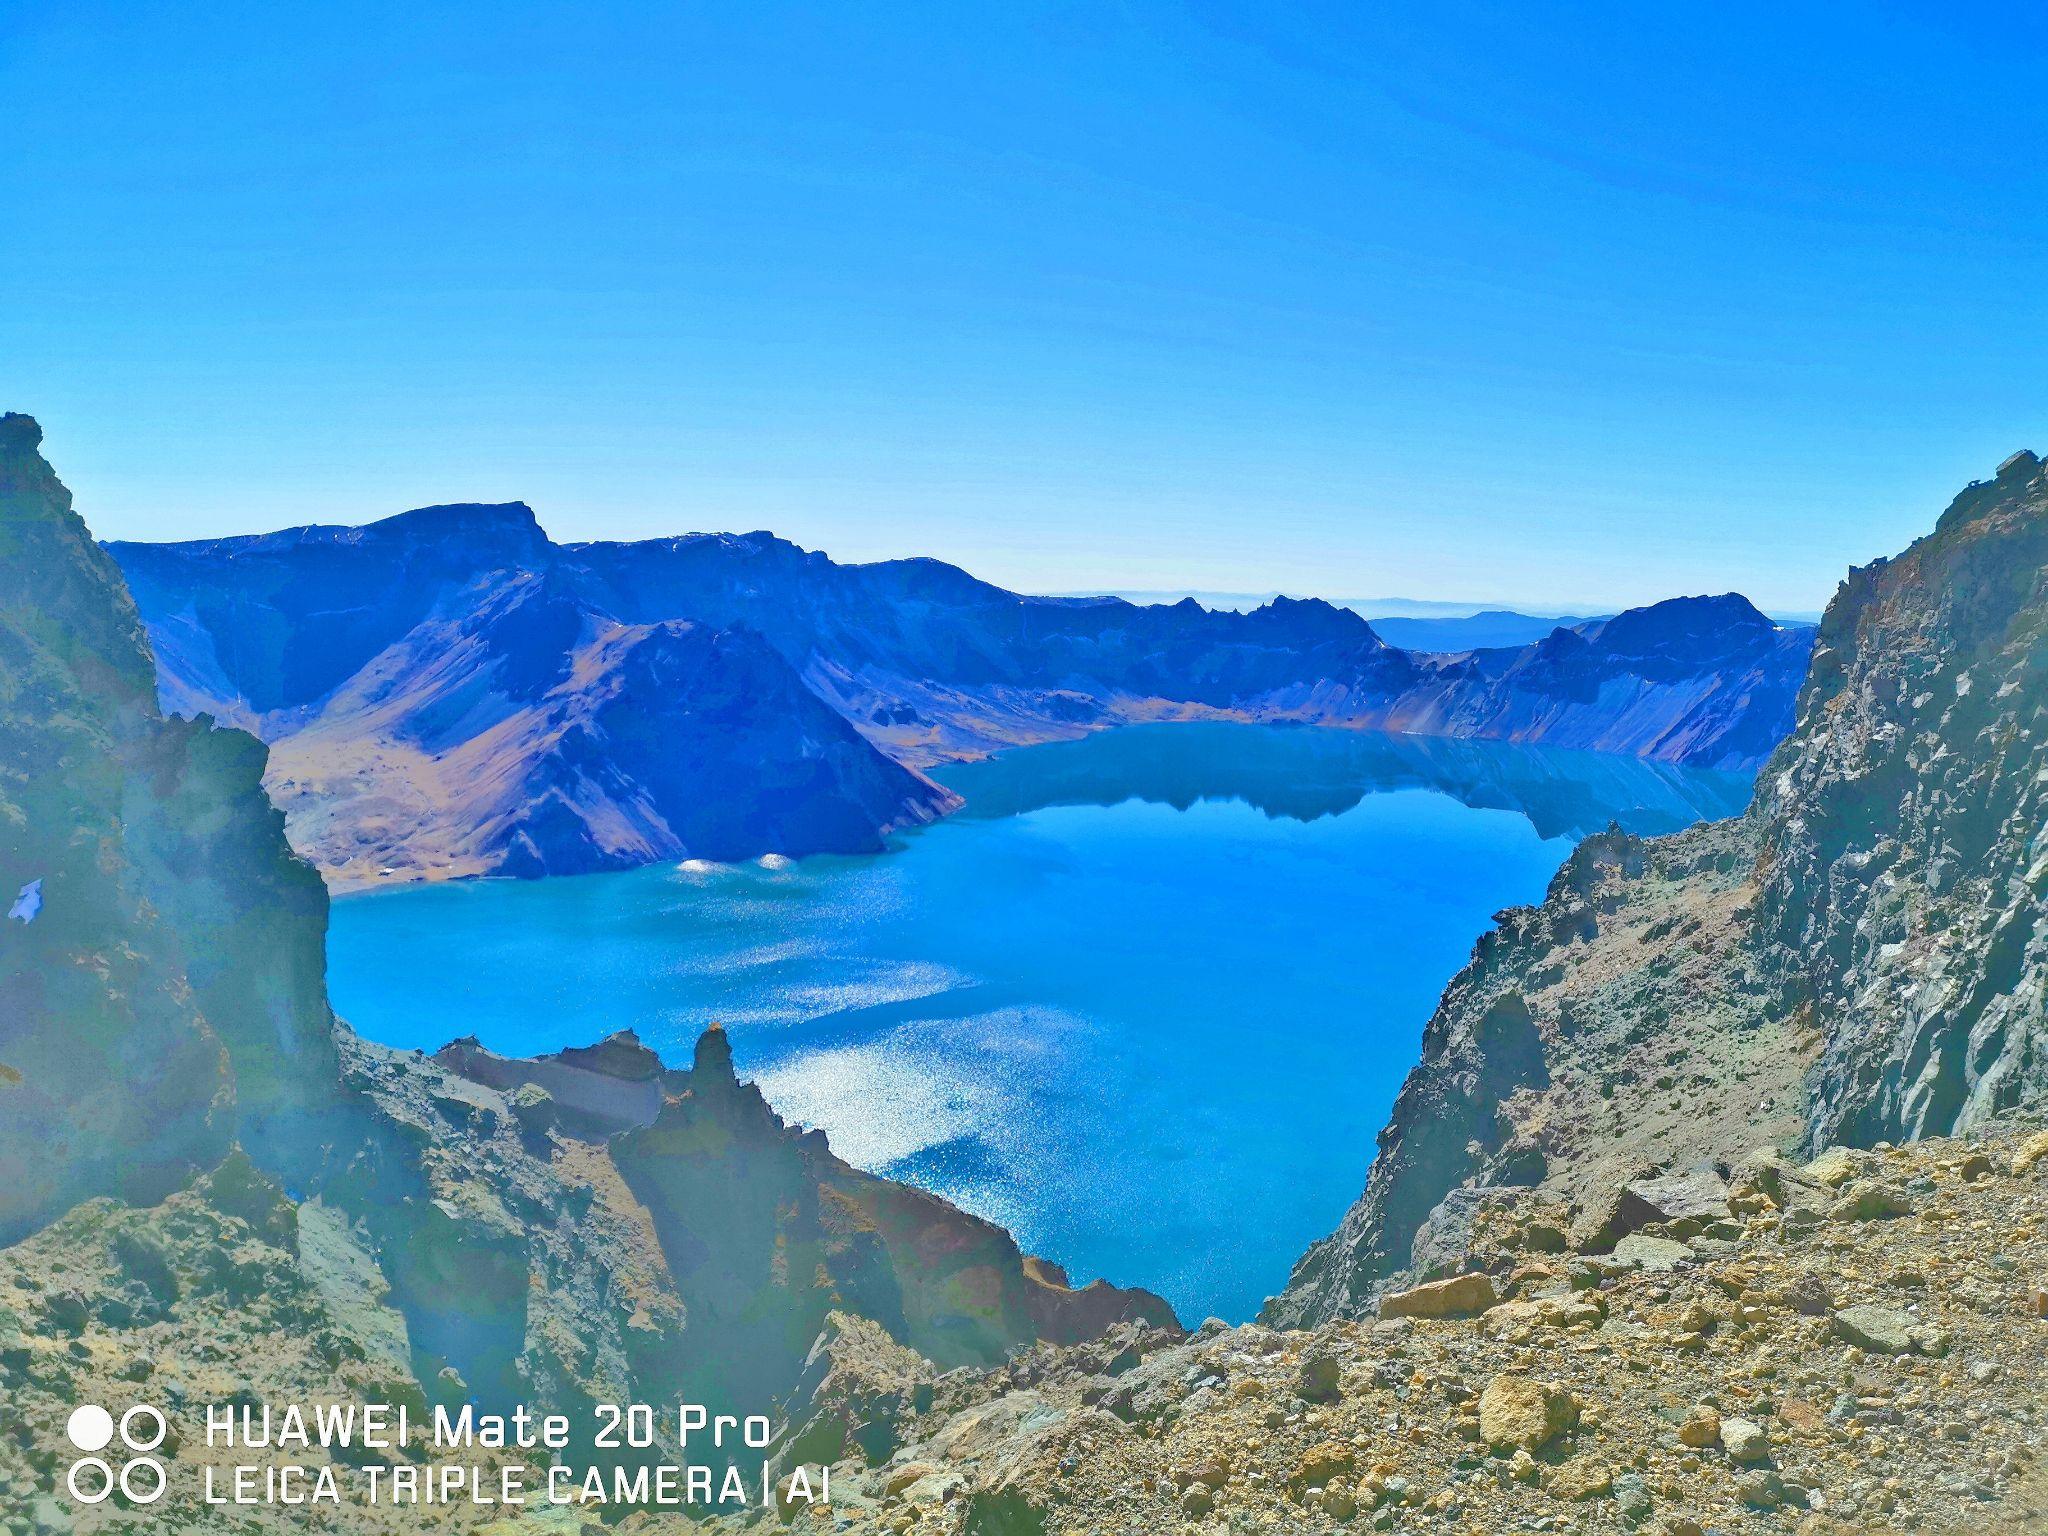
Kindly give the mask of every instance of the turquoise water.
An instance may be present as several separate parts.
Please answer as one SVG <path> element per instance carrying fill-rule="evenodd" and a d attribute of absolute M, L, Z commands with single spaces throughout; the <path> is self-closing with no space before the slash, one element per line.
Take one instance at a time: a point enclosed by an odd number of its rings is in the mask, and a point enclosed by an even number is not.
<path fill-rule="evenodd" d="M 923 1185 L 1011 1228 L 1023 1245 L 1088 1276 L 1158 1289 L 1187 1319 L 1248 1317 L 1359 1192 L 1377 1133 L 1440 990 L 1499 908 L 1536 899 L 1575 839 L 1611 821 L 1655 832 L 1739 810 L 1748 781 L 1587 754 L 1321 730 L 1181 724 L 1123 730 L 946 771 L 968 808 L 878 856 L 451 885 L 369 894 L 335 902 L 329 949 L 336 1007 L 370 1038 L 429 1049 L 471 1032 L 505 1053 L 542 1053 L 628 1027 L 677 1062 L 709 1020 L 727 1024 L 739 1063 L 787 1118 L 821 1126 L 851 1162 Z"/>

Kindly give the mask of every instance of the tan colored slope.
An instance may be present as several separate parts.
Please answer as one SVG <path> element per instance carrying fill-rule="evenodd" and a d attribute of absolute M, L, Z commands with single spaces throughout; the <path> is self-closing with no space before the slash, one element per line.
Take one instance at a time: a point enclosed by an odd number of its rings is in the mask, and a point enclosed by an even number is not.
<path fill-rule="evenodd" d="M 1508 910 L 1448 988 L 1425 1032 L 1422 1060 L 1397 1099 L 1362 1196 L 1335 1233 L 1314 1245 L 1297 1265 L 1286 1292 L 1267 1305 L 1268 1321 L 1297 1324 L 1364 1312 L 1378 1290 L 1410 1265 L 1438 1263 L 1466 1210 L 1460 1189 L 1532 1185 L 1565 1202 L 1583 1228 L 1599 1223 L 1601 1196 L 1629 1178 L 1702 1160 L 1729 1162 L 1760 1145 L 1792 1145 L 1802 1132 L 1801 1080 L 1821 1044 L 1800 1015 L 1777 1006 L 1747 949 L 1754 831 L 1741 821 L 1647 841 L 1614 832 L 1587 839 L 1555 877 L 1542 906 Z"/>

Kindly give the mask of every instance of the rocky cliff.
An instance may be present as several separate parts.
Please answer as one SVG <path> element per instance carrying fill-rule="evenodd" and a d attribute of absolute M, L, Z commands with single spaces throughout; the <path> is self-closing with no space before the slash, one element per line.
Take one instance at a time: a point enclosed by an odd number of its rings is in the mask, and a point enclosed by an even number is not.
<path fill-rule="evenodd" d="M 1336 1232 L 1306 1253 L 1267 1316 L 1291 1324 L 1361 1314 L 1400 1276 L 1460 1265 L 1473 1213 L 1498 1191 L 1535 1191 L 1565 1204 L 1578 1238 L 1596 1247 L 1615 1236 L 1614 1193 L 1635 1180 L 1689 1167 L 1727 1168 L 1756 1145 L 1860 1144 L 1966 1130 L 2048 1105 L 2041 892 L 2039 747 L 2048 692 L 2040 661 L 2048 604 L 2048 476 L 2025 452 L 1958 497 L 1931 534 L 1899 557 L 1852 573 L 1826 611 L 1792 735 L 1765 767 L 1745 817 L 1661 839 L 1592 837 L 1564 865 L 1541 906 L 1506 912 L 1444 995 L 1380 1142 L 1363 1195 Z"/>
<path fill-rule="evenodd" d="M 1351 610 L 1282 598 L 1252 612 L 1018 596 L 930 559 L 846 566 L 763 533 L 555 547 L 523 506 L 427 508 L 359 528 L 320 528 L 180 545 L 114 545 L 155 641 L 165 707 L 240 723 L 274 743 L 270 783 L 297 845 L 339 883 L 600 868 L 682 854 L 715 858 L 877 848 L 888 829 L 940 815 L 958 803 L 916 770 L 1133 721 L 1201 719 L 1280 721 L 1578 747 L 1705 767 L 1751 768 L 1784 733 L 1811 631 L 1778 628 L 1739 597 L 1681 599 L 1554 633 L 1523 647 L 1426 656 L 1389 647 Z"/>
<path fill-rule="evenodd" d="M 93 1193 L 157 1200 L 240 1141 L 295 1178 L 311 1172 L 346 1118 L 324 989 L 326 894 L 317 875 L 293 856 L 260 784 L 265 752 L 250 737 L 159 714 L 142 624 L 112 561 L 92 543 L 66 492 L 37 451 L 42 434 L 30 417 L 0 416 L 0 885 L 13 910 L 0 924 L 0 1241 L 10 1240 Z"/>
<path fill-rule="evenodd" d="M 2048 1028 L 2043 1011 L 2048 972 L 2048 638 L 2048 474 L 2033 453 L 2020 452 L 1956 499 L 1931 534 L 1894 559 L 1854 572 L 1828 610 L 1798 709 L 1798 728 L 1761 780 L 1754 815 L 1761 831 L 1759 927 L 1796 1006 L 1809 1010 L 1825 1040 L 1808 1099 L 1809 1140 L 1869 1143 L 1964 1129 L 2048 1100 Z"/>

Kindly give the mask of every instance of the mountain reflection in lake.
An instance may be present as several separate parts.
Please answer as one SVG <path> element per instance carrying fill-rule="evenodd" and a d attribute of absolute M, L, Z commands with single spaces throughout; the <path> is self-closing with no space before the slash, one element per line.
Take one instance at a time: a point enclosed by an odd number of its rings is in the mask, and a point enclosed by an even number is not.
<path fill-rule="evenodd" d="M 1330 730 L 1199 723 L 1136 727 L 941 771 L 968 807 L 877 858 L 808 858 L 783 867 L 690 865 L 531 883 L 494 881 L 381 893 L 337 901 L 329 944 L 338 1009 L 370 1037 L 429 1049 L 466 1032 L 505 1052 L 544 1052 L 630 1026 L 674 1061 L 712 1018 L 728 1024 L 739 1063 L 786 1117 L 823 1126 L 851 1162 L 919 1183 L 1009 1226 L 1029 1252 L 1166 1294 L 1187 1319 L 1249 1317 L 1308 1241 L 1328 1231 L 1360 1188 L 1376 1134 L 1436 997 L 1497 909 L 1537 898 L 1574 839 L 1613 822 L 1648 834 L 1739 811 L 1749 782 L 1600 755 Z"/>
<path fill-rule="evenodd" d="M 1436 790 L 1472 808 L 1509 810 L 1524 815 L 1540 838 L 1581 837 L 1616 820 L 1628 831 L 1653 835 L 1736 814 L 1747 804 L 1753 775 L 1690 770 L 1628 757 L 1497 743 L 1331 729 L 1200 722 L 1133 727 L 942 769 L 936 776 L 967 799 L 963 817 L 1000 818 L 1054 806 L 1112 806 L 1134 799 L 1186 810 L 1202 801 L 1238 801 L 1272 816 L 1307 822 L 1349 811 L 1370 794 L 1409 788 Z"/>

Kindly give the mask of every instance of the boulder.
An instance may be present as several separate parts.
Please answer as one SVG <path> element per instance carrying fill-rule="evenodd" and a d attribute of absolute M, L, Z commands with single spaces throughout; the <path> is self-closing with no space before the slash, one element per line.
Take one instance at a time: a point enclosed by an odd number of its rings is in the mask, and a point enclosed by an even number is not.
<path fill-rule="evenodd" d="M 1693 1252 L 1685 1243 L 1633 1233 L 1623 1238 L 1615 1245 L 1612 1257 L 1617 1264 L 1653 1272 L 1667 1272 L 1693 1257 Z"/>
<path fill-rule="evenodd" d="M 1730 1216 L 1729 1187 L 1712 1164 L 1700 1164 L 1683 1171 L 1633 1181 L 1614 1192 L 1607 1204 L 1594 1212 L 1586 1227 L 1584 1247 L 1599 1252 L 1646 1226 L 1693 1221 L 1701 1226 Z"/>
<path fill-rule="evenodd" d="M 1677 1438 L 1682 1445 L 1696 1449 L 1706 1449 L 1721 1443 L 1723 1421 L 1718 1411 L 1708 1405 L 1696 1405 L 1677 1431 Z"/>
<path fill-rule="evenodd" d="M 1606 1496 L 1613 1491 L 1613 1471 L 1609 1466 L 1588 1463 L 1582 1460 L 1575 1460 L 1564 1464 L 1553 1471 L 1545 1481 L 1546 1490 L 1555 1498 L 1568 1501 L 1583 1501 Z"/>
<path fill-rule="evenodd" d="M 2015 1152 L 2012 1163 L 2012 1171 L 2015 1177 L 2027 1175 L 2038 1165 L 2048 1160 L 2048 1131 L 2041 1131 L 2027 1138 Z"/>
<path fill-rule="evenodd" d="M 1873 1182 L 1859 1180 L 1848 1185 L 1828 1212 L 1829 1219 L 1837 1222 L 1887 1219 L 1911 1214 L 1914 1208 L 1913 1202 L 1901 1192 Z"/>
<path fill-rule="evenodd" d="M 1808 1272 L 1795 1276 L 1781 1292 L 1784 1303 L 1802 1315 L 1813 1317 L 1825 1316 L 1833 1309 L 1834 1301 L 1832 1290 L 1826 1278 L 1818 1273 Z"/>
<path fill-rule="evenodd" d="M 1311 1351 L 1301 1361 L 1297 1377 L 1296 1390 L 1301 1397 L 1312 1402 L 1334 1401 L 1340 1392 L 1341 1363 L 1335 1356 L 1321 1351 Z"/>
<path fill-rule="evenodd" d="M 1917 1326 L 1914 1318 L 1906 1312 L 1873 1304 L 1863 1304 L 1839 1310 L 1832 1315 L 1836 1331 L 1847 1342 L 1871 1352 L 1895 1355 L 1910 1353 L 1913 1349 L 1912 1331 Z"/>
<path fill-rule="evenodd" d="M 1482 1273 L 1470 1273 L 1432 1282 L 1385 1296 L 1379 1305 L 1382 1318 L 1401 1317 L 1439 1318 L 1475 1314 L 1496 1305 L 1498 1296 L 1491 1277 Z"/>
<path fill-rule="evenodd" d="M 1870 1161 L 1869 1153 L 1841 1146 L 1833 1146 L 1828 1148 L 1800 1169 L 1800 1175 L 1805 1181 L 1831 1189 L 1838 1188 L 1863 1171 Z"/>
<path fill-rule="evenodd" d="M 1720 1444 L 1731 1460 L 1743 1464 L 1757 1464 L 1767 1460 L 1770 1453 L 1768 1438 L 1762 1426 L 1753 1421 L 1740 1418 L 1729 1418 L 1721 1421 L 1719 1435 Z"/>
<path fill-rule="evenodd" d="M 1781 1478 L 1775 1471 L 1765 1468 L 1744 1474 L 1736 1480 L 1736 1492 L 1746 1506 L 1758 1509 L 1774 1509 L 1786 1502 L 1786 1490 Z"/>
<path fill-rule="evenodd" d="M 1482 1440 L 1493 1450 L 1505 1454 L 1519 1447 L 1535 1453 L 1578 1422 L 1580 1406 L 1570 1393 L 1552 1384 L 1507 1372 L 1495 1377 L 1481 1395 L 1479 1406 L 1479 1426 Z"/>
<path fill-rule="evenodd" d="M 1356 1450 L 1344 1441 L 1330 1440 L 1314 1446 L 1300 1457 L 1289 1478 L 1290 1487 L 1299 1490 L 1311 1487 L 1328 1487 L 1333 1479 L 1349 1475 L 1356 1465 Z"/>

